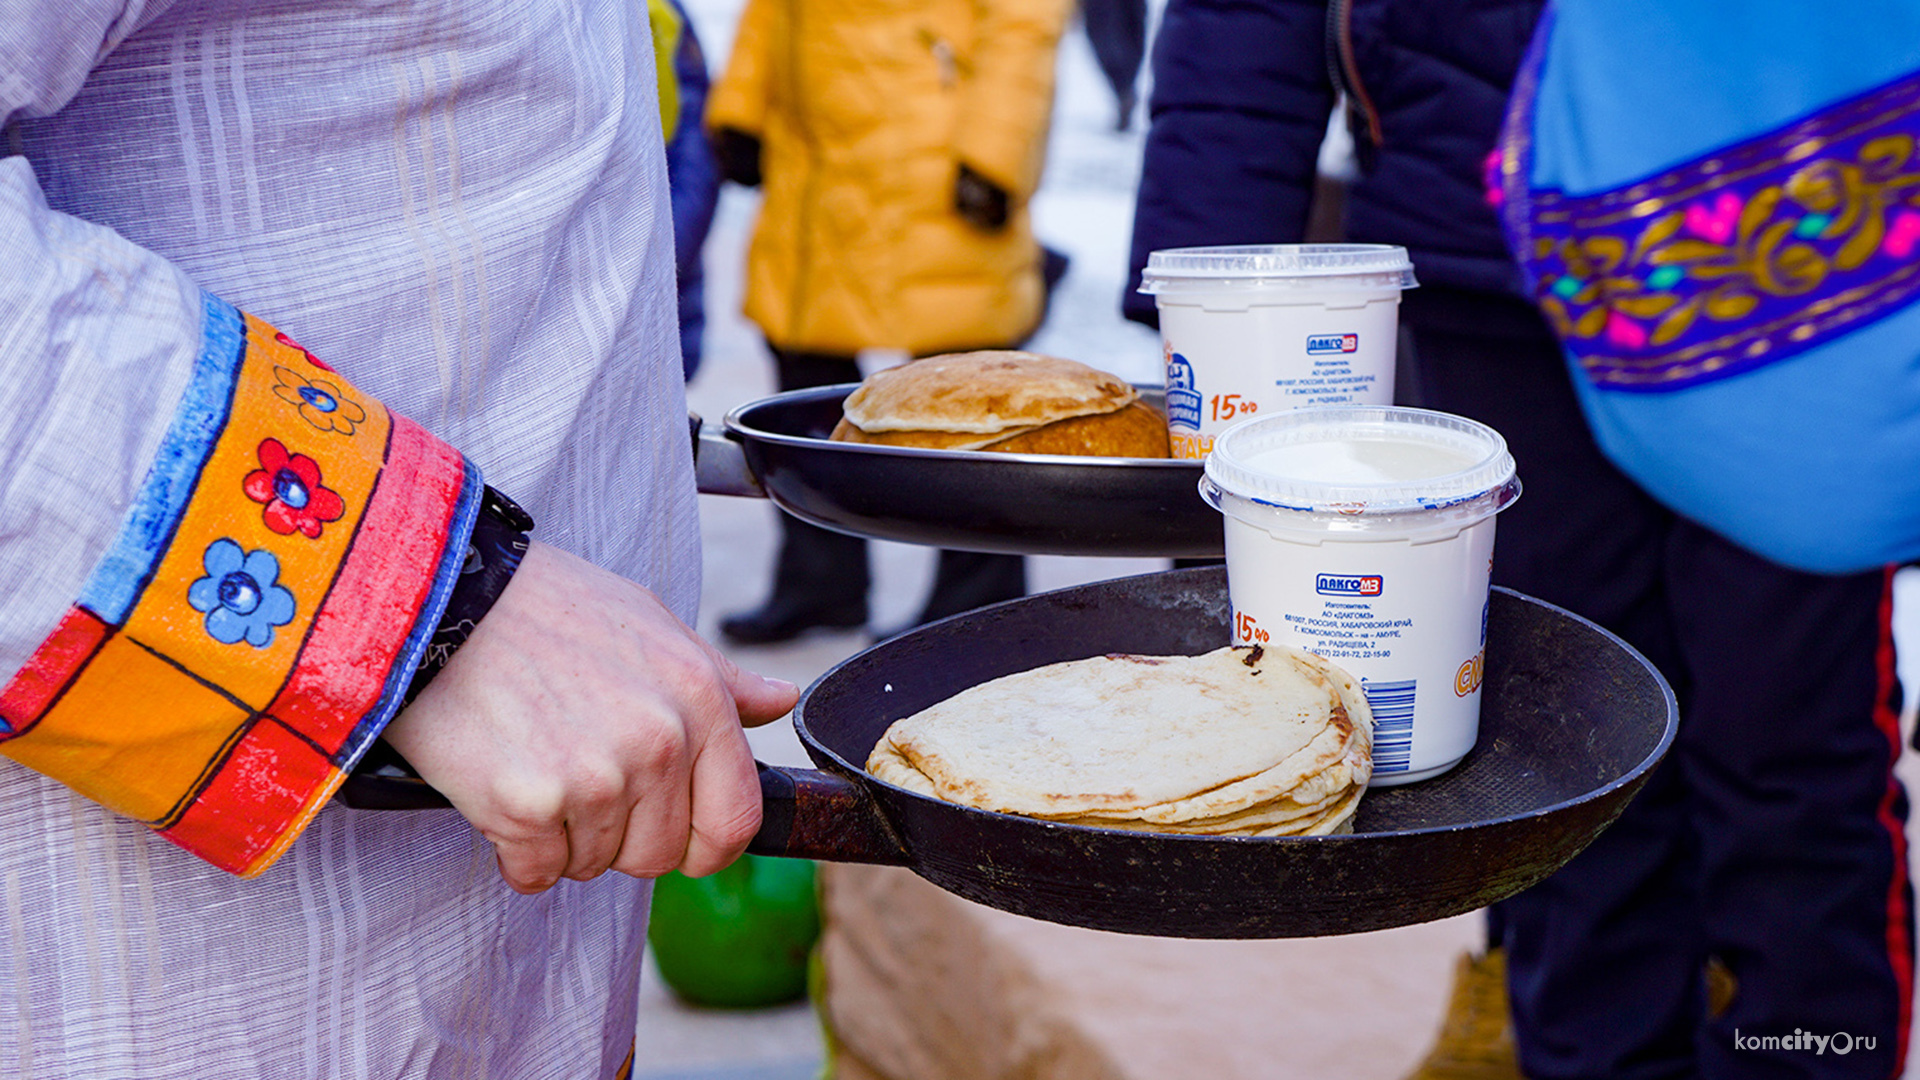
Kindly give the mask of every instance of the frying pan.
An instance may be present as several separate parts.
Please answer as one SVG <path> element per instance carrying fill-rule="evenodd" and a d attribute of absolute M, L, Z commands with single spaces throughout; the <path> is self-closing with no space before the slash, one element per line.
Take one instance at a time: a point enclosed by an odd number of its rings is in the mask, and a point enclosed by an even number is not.
<path fill-rule="evenodd" d="M 1510 591 L 1496 590 L 1490 606 L 1480 740 L 1453 771 L 1426 782 L 1368 791 L 1349 835 L 1267 838 L 1160 835 L 1053 823 L 968 808 L 911 793 L 872 778 L 860 767 L 889 723 L 985 680 L 1044 664 L 1108 653 L 1197 654 L 1229 643 L 1225 569 L 1215 566 L 1111 580 L 1003 603 L 936 622 L 873 646 L 828 671 L 807 689 L 793 715 L 796 731 L 819 770 L 760 767 L 766 815 L 749 851 L 771 855 L 906 866 L 938 886 L 983 904 L 1044 920 L 1125 933 L 1202 938 L 1262 938 L 1346 934 L 1445 918 L 1506 897 L 1544 878 L 1583 848 L 1619 814 L 1669 747 L 1677 725 L 1673 694 L 1656 670 L 1615 636 L 1569 613 Z M 402 805 L 432 791 L 417 781 L 357 777 L 348 783 L 350 805 Z"/>
<path fill-rule="evenodd" d="M 724 420 L 724 432 L 695 429 L 696 479 L 702 493 L 769 496 L 784 511 L 819 526 L 862 536 L 962 550 L 1021 554 L 1138 557 L 1219 557 L 1224 551 L 1222 516 L 1197 495 L 1203 464 L 1196 460 L 1077 457 L 929 450 L 830 441 L 827 437 L 841 416 L 841 403 L 858 383 L 785 392 L 738 406 Z M 1143 400 L 1159 408 L 1164 396 L 1159 387 L 1141 387 Z"/>

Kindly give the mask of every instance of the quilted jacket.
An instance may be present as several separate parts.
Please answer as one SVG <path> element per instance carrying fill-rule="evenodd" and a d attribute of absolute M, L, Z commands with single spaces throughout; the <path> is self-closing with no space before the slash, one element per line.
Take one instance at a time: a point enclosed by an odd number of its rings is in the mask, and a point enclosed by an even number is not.
<path fill-rule="evenodd" d="M 1012 344 L 1031 334 L 1043 312 L 1041 260 L 1025 207 L 1039 183 L 1053 97 L 1055 47 L 1072 7 L 1071 0 L 747 0 L 729 60 L 708 101 L 708 129 L 731 127 L 761 139 L 764 198 L 748 254 L 745 312 L 777 348 L 848 355 L 869 346 L 919 353 Z M 956 176 L 963 162 L 1009 195 L 1006 226 L 988 230 L 965 220 L 954 211 Z"/>
<path fill-rule="evenodd" d="M 1154 49 L 1150 129 L 1136 214 L 1125 313 L 1141 322 L 1157 322 L 1152 298 L 1134 292 L 1148 252 L 1163 248 L 1212 244 L 1297 242 L 1304 228 L 1318 153 L 1338 91 L 1344 90 L 1361 173 L 1348 193 L 1345 227 L 1348 240 L 1405 245 L 1423 283 L 1495 293 L 1519 292 L 1519 280 L 1483 186 L 1483 164 L 1495 145 L 1510 85 L 1528 46 L 1543 0 L 1170 0 Z"/>

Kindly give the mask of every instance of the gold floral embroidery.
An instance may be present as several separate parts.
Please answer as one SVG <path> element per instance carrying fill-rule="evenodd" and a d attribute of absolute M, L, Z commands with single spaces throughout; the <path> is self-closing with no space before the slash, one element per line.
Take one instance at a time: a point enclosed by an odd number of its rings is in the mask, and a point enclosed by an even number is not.
<path fill-rule="evenodd" d="M 345 395 L 338 384 L 322 379 L 308 379 L 285 367 L 276 365 L 273 370 L 276 382 L 273 392 L 281 399 L 295 406 L 303 419 L 321 431 L 352 435 L 367 415 L 363 408 Z"/>
<path fill-rule="evenodd" d="M 1627 388 L 1670 389 L 1782 359 L 1904 305 L 1920 294 L 1920 218 L 1920 147 L 1914 131 L 1920 111 L 1920 80 L 1907 79 L 1623 189 L 1582 197 L 1525 189 L 1528 120 L 1523 109 L 1511 120 L 1497 170 L 1517 253 L 1530 272 L 1541 308 L 1595 382 Z"/>

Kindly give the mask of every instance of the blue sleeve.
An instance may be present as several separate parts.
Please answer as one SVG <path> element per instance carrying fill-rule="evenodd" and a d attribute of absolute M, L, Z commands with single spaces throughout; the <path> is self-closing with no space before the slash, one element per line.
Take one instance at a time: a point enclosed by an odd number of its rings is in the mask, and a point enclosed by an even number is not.
<path fill-rule="evenodd" d="M 675 8 L 682 8 L 683 32 L 674 57 L 675 76 L 681 97 L 681 120 L 665 146 L 676 249 L 679 320 L 684 374 L 690 380 L 700 365 L 705 321 L 703 248 L 717 209 L 720 175 L 702 123 L 710 82 L 703 49 L 681 5 L 675 0 Z"/>
<path fill-rule="evenodd" d="M 1325 48 L 1326 0 L 1170 0 L 1153 46 L 1151 116 L 1137 201 L 1123 313 L 1132 320 L 1158 325 L 1153 299 L 1136 292 L 1149 251 L 1199 245 L 1298 242 L 1304 229 L 1319 150 L 1334 101 Z"/>

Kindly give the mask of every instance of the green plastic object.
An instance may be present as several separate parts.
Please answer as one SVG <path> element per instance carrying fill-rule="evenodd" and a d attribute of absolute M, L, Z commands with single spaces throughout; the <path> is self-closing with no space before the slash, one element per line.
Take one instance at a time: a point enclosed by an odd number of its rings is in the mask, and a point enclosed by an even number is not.
<path fill-rule="evenodd" d="M 725 869 L 703 878 L 689 878 L 675 871 L 655 881 L 648 937 L 662 979 L 677 997 L 689 1003 L 708 1007 L 749 1008 L 784 1004 L 806 997 L 808 959 L 821 930 L 814 865 L 811 861 L 746 855 Z"/>

